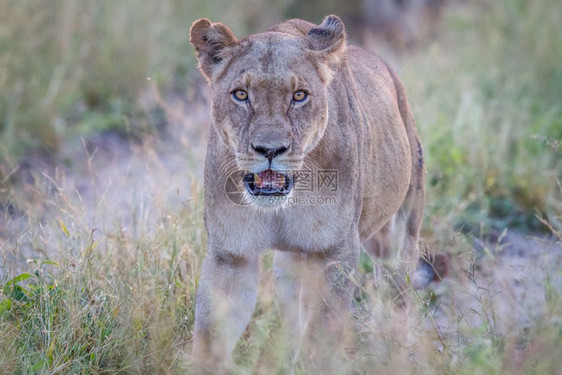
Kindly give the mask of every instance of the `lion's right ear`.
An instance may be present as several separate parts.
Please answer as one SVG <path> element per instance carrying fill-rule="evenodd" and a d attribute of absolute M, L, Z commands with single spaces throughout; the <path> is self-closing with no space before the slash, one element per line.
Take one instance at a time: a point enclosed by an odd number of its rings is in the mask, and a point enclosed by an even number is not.
<path fill-rule="evenodd" d="M 194 22 L 190 30 L 190 41 L 196 51 L 200 69 L 207 79 L 211 79 L 212 75 L 215 70 L 226 56 L 226 52 L 232 47 L 236 46 L 238 42 L 236 38 L 230 29 L 222 23 L 212 23 L 207 19 L 202 18 Z"/>
<path fill-rule="evenodd" d="M 333 62 L 337 62 L 342 59 L 345 54 L 346 46 L 346 34 L 343 21 L 338 17 L 334 15 L 331 15 L 326 17 L 320 25 L 311 29 L 306 37 L 312 47 L 312 49 L 320 53 Z"/>

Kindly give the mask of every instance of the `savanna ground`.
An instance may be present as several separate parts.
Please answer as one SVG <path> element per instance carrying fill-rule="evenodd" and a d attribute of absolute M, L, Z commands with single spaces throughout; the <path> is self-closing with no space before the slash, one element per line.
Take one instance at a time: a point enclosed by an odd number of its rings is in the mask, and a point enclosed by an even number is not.
<path fill-rule="evenodd" d="M 239 35 L 260 31 L 278 20 L 298 16 L 318 23 L 325 14 L 338 13 L 350 24 L 360 16 L 359 3 L 275 1 L 266 5 L 255 1 L 208 2 L 163 0 L 143 3 L 68 1 L 35 2 L 0 0 L 0 263 L 0 374 L 188 373 L 197 274 L 206 249 L 202 207 L 202 172 L 207 131 L 211 125 L 208 92 L 195 67 L 194 55 L 188 43 L 188 27 L 198 17 L 226 22 Z M 405 84 L 425 147 L 428 176 L 423 246 L 451 254 L 452 275 L 421 293 L 408 289 L 397 304 L 391 286 L 365 256 L 355 277 L 358 285 L 353 312 L 357 341 L 347 348 L 347 362 L 335 371 L 343 373 L 448 373 L 479 374 L 522 373 L 553 374 L 562 372 L 562 157 L 562 37 L 558 25 L 562 4 L 556 0 L 480 0 L 471 2 L 449 1 L 437 16 L 397 20 L 408 34 L 392 47 L 376 34 L 370 34 L 368 22 L 349 30 L 350 37 L 389 59 Z M 263 255 L 259 301 L 253 318 L 234 354 L 240 373 L 288 373 L 291 369 L 273 297 L 270 252 Z M 308 373 L 307 363 L 297 363 L 295 372 Z"/>

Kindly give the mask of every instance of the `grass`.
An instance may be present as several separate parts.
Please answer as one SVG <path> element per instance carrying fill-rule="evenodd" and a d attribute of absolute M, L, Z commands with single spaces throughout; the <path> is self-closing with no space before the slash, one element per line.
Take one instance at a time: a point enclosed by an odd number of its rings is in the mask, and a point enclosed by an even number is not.
<path fill-rule="evenodd" d="M 150 235 L 119 226 L 95 227 L 83 222 L 81 208 L 68 204 L 67 197 L 60 194 L 50 202 L 59 209 L 55 219 L 44 224 L 52 233 L 49 239 L 36 236 L 35 230 L 44 231 L 30 223 L 18 246 L 58 247 L 58 254 L 52 254 L 59 262 L 34 259 L 28 262 L 29 273 L 23 273 L 3 284 L 0 325 L 2 331 L 0 367 L 2 373 L 110 373 L 114 372 L 139 373 L 167 373 L 176 365 L 182 346 L 189 336 L 193 321 L 193 304 L 196 282 L 195 275 L 204 253 L 201 202 L 188 202 L 181 211 L 153 222 L 154 228 Z M 147 228 L 149 224 L 143 221 L 147 212 L 139 211 L 135 220 L 140 227 Z M 101 203 L 94 210 L 99 211 L 114 209 Z M 102 212 L 101 216 L 109 217 L 109 212 Z"/>
<path fill-rule="evenodd" d="M 246 25 L 264 27 L 282 18 L 282 0 L 268 5 L 253 4 L 250 10 L 243 10 L 235 3 L 228 1 L 211 2 L 199 0 L 184 2 L 170 0 L 148 2 L 142 6 L 130 6 L 124 3 L 56 0 L 39 9 L 33 1 L 0 0 L 0 7 L 5 10 L 0 17 L 0 59 L 1 63 L 0 80 L 2 87 L 0 94 L 0 161 L 14 166 L 31 150 L 39 150 L 49 155 L 56 154 L 69 138 L 106 130 L 143 134 L 153 132 L 155 125 L 139 107 L 138 98 L 147 87 L 147 76 L 161 88 L 183 91 L 193 83 L 191 77 L 194 72 L 195 58 L 188 41 L 190 23 L 201 17 L 220 18 L 240 34 L 246 32 Z"/>
<path fill-rule="evenodd" d="M 282 0 L 270 7 L 254 4 L 246 12 L 238 3 L 180 2 L 167 0 L 135 7 L 123 4 L 57 1 L 38 10 L 32 2 L 0 0 L 0 36 L 0 143 L 0 374 L 28 374 L 189 373 L 192 369 L 189 355 L 198 272 L 206 250 L 201 179 L 205 135 L 210 119 L 193 101 L 205 105 L 204 90 L 199 88 L 186 32 L 192 20 L 201 16 L 226 21 L 239 34 L 263 28 L 292 11 Z M 428 197 L 423 237 L 429 247 L 445 249 L 453 258 L 453 276 L 421 294 L 410 290 L 404 295 L 407 308 L 399 308 L 384 275 L 366 258 L 362 258 L 353 317 L 357 335 L 346 351 L 347 361 L 336 370 L 342 373 L 368 373 L 376 369 L 382 373 L 557 374 L 562 345 L 562 279 L 557 252 L 532 253 L 539 242 L 527 242 L 529 257 L 509 256 L 500 238 L 512 232 L 547 233 L 562 237 L 561 87 L 562 36 L 556 31 L 561 5 L 556 0 L 479 2 L 447 7 L 439 37 L 421 44 L 406 56 L 395 56 L 424 142 L 428 172 Z M 289 373 L 288 355 L 273 296 L 270 252 L 261 257 L 260 297 L 253 319 L 233 353 L 241 373 Z M 468 234 L 478 237 L 497 231 L 500 239 L 477 253 Z M 305 361 L 296 365 L 297 374 L 313 371 Z"/>
<path fill-rule="evenodd" d="M 485 219 L 491 227 L 495 224 L 492 219 L 506 219 L 497 223 L 496 227 L 517 226 L 521 229 L 541 230 L 545 228 L 534 218 L 534 209 L 545 212 L 553 218 L 561 213 L 555 202 L 561 200 L 556 180 L 561 178 L 562 167 L 559 149 L 544 144 L 562 139 L 561 106 L 558 99 L 561 95 L 562 79 L 560 69 L 552 66 L 562 55 L 560 35 L 552 32 L 551 10 L 559 5 L 541 1 L 533 3 L 517 2 L 504 3 L 500 6 L 485 2 L 476 7 L 457 12 L 453 9 L 446 22 L 450 29 L 456 31 L 443 36 L 447 43 L 426 45 L 427 54 L 416 56 L 401 70 L 427 150 L 429 194 L 440 199 L 429 205 L 430 216 L 449 215 L 450 221 L 472 229 Z"/>

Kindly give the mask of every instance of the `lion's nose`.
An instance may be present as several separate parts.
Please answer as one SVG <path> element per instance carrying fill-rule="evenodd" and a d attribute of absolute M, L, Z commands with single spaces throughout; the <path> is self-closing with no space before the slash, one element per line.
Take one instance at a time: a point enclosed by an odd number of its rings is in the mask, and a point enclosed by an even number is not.
<path fill-rule="evenodd" d="M 270 163 L 275 157 L 284 153 L 287 152 L 290 147 L 290 144 L 275 148 L 271 148 L 266 146 L 259 145 L 255 145 L 252 143 L 251 145 L 253 150 L 257 152 L 259 154 L 264 156 L 268 159 Z"/>

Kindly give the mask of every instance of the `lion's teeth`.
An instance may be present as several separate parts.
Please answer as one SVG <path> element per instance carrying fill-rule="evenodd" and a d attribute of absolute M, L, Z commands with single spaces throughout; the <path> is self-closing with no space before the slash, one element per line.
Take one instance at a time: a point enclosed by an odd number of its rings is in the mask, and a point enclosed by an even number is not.
<path fill-rule="evenodd" d="M 254 182 L 256 186 L 261 188 L 262 187 L 261 184 L 261 180 L 259 176 L 259 174 L 254 173 Z"/>
<path fill-rule="evenodd" d="M 253 172 L 254 183 L 257 188 L 283 188 L 286 183 L 286 177 L 284 174 L 273 171 L 268 170 L 259 174 Z"/>

